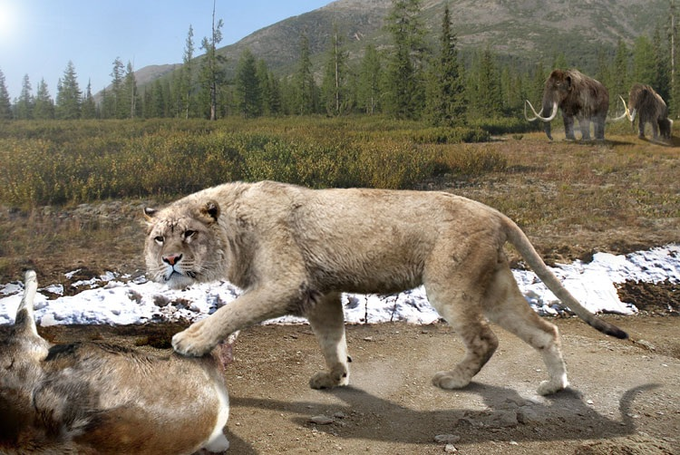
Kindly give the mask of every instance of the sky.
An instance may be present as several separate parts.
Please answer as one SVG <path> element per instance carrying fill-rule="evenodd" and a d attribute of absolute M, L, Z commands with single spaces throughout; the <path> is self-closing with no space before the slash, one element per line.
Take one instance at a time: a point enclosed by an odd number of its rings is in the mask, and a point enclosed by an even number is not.
<path fill-rule="evenodd" d="M 56 97 L 58 79 L 62 77 L 69 61 L 73 62 L 81 90 L 85 90 L 89 81 L 94 94 L 110 84 L 114 60 L 118 57 L 126 66 L 129 61 L 136 70 L 148 65 L 182 63 L 189 26 L 193 27 L 195 56 L 202 54 L 199 42 L 210 34 L 213 0 L 0 0 L 0 69 L 5 77 L 5 83 L 12 101 L 20 95 L 24 76 L 28 75 L 34 95 L 40 80 L 44 79 L 52 98 Z M 333 0 L 258 0 L 236 1 L 216 0 L 216 20 L 223 19 L 221 47 L 232 44 L 260 29 L 290 17 L 302 14 L 329 4 Z"/>

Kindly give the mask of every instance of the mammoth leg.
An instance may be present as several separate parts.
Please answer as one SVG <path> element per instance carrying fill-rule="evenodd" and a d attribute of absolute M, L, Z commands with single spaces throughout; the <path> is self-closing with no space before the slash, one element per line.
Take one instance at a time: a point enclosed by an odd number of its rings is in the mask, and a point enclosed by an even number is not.
<path fill-rule="evenodd" d="M 323 372 L 316 373 L 310 380 L 310 387 L 316 389 L 324 389 L 347 385 L 349 380 L 348 356 L 344 322 L 344 314 L 339 293 L 331 293 L 321 297 L 305 314 L 315 334 L 321 348 L 328 370 Z"/>
<path fill-rule="evenodd" d="M 639 115 L 638 118 L 638 136 L 641 140 L 645 138 L 645 128 L 647 121 L 648 121 L 646 116 L 644 115 Z"/>
<path fill-rule="evenodd" d="M 569 140 L 575 140 L 574 129 L 574 119 L 572 115 L 563 114 L 563 120 L 565 132 L 566 139 Z"/>
<path fill-rule="evenodd" d="M 653 137 L 654 140 L 658 140 L 659 134 L 659 128 L 658 119 L 652 119 L 654 120 L 650 121 L 651 125 L 652 125 Z"/>
<path fill-rule="evenodd" d="M 594 127 L 595 139 L 600 140 L 604 140 L 605 133 L 604 135 L 605 128 L 606 116 L 607 115 L 601 116 L 602 115 L 598 116 L 597 116 L 594 122 Z"/>
<path fill-rule="evenodd" d="M 590 123 L 591 125 L 590 119 L 589 119 L 585 117 L 579 117 L 579 126 L 581 133 L 581 139 L 584 140 L 589 140 L 591 139 L 590 134 Z"/>

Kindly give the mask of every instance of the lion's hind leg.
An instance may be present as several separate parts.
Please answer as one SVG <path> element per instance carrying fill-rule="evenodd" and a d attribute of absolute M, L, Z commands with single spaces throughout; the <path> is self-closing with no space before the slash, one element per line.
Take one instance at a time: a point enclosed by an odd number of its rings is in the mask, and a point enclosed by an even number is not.
<path fill-rule="evenodd" d="M 562 390 L 568 386 L 566 367 L 562 356 L 559 335 L 557 327 L 538 316 L 521 293 L 506 261 L 503 260 L 499 265 L 485 299 L 485 313 L 488 318 L 510 332 L 514 334 L 537 350 L 541 354 L 549 375 L 549 380 L 542 382 L 536 391 L 541 395 L 548 395 Z"/>
<path fill-rule="evenodd" d="M 347 385 L 349 381 L 349 372 L 347 346 L 344 323 L 344 314 L 339 293 L 330 293 L 322 297 L 305 311 L 305 316 L 309 321 L 318 341 L 325 359 L 328 371 L 316 373 L 310 380 L 310 387 L 316 389 L 324 389 Z"/>
<path fill-rule="evenodd" d="M 456 333 L 461 339 L 466 349 L 465 357 L 451 371 L 440 371 L 435 374 L 432 380 L 433 385 L 447 390 L 463 388 L 469 384 L 472 379 L 490 359 L 498 345 L 498 340 L 483 317 L 479 304 L 479 299 L 475 299 L 471 293 L 450 289 L 439 289 L 435 286 L 425 284 L 428 298 L 440 314 L 452 327 Z"/>

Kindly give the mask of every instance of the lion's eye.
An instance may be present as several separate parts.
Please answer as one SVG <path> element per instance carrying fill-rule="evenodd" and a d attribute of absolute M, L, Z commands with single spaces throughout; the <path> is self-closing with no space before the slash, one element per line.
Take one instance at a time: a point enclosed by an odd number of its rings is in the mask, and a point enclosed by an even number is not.
<path fill-rule="evenodd" d="M 197 231 L 193 230 L 186 230 L 184 233 L 184 239 L 187 240 L 192 238 L 196 236 Z"/>
<path fill-rule="evenodd" d="M 160 245 L 162 245 L 164 242 L 164 237 L 162 236 L 157 236 L 153 239 Z"/>

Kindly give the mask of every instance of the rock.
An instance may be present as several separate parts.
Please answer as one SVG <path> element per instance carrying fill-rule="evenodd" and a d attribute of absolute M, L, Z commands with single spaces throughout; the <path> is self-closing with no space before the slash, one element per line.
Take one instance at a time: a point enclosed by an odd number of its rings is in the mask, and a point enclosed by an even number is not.
<path fill-rule="evenodd" d="M 333 423 L 334 419 L 331 417 L 324 415 L 316 415 L 318 416 L 311 417 L 309 421 L 312 423 L 320 425 L 329 425 Z"/>
<path fill-rule="evenodd" d="M 539 424 L 543 422 L 545 418 L 538 413 L 533 407 L 529 406 L 522 406 L 517 413 L 517 419 L 519 423 L 524 424 Z"/>
<path fill-rule="evenodd" d="M 434 437 L 434 441 L 438 443 L 449 444 L 451 444 L 459 442 L 461 438 L 460 436 L 452 434 L 439 434 Z"/>
<path fill-rule="evenodd" d="M 496 411 L 484 420 L 484 426 L 490 428 L 500 428 L 513 427 L 518 425 L 518 413 L 515 411 L 506 411 L 500 410 Z"/>

